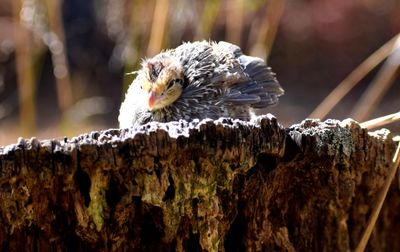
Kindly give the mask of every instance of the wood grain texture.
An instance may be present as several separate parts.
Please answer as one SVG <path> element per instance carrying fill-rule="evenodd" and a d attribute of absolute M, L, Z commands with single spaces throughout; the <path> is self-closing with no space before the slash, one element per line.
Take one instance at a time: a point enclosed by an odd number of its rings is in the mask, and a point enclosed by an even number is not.
<path fill-rule="evenodd" d="M 287 129 L 280 126 L 273 116 L 262 116 L 251 122 L 228 119 L 195 121 L 191 122 L 150 123 L 134 129 L 113 129 L 86 134 L 67 140 L 54 140 L 20 139 L 17 144 L 0 147 L 0 246 L 3 251 L 82 251 L 86 250 L 107 251 L 133 250 L 140 251 L 269 251 L 283 250 L 292 251 L 346 251 L 355 247 L 360 238 L 376 196 L 388 172 L 395 146 L 388 131 L 369 133 L 353 121 L 326 121 L 306 120 Z M 400 218 L 398 209 L 400 201 L 397 185 L 393 185 L 369 244 L 369 250 L 400 251 L 400 242 L 395 237 Z"/>

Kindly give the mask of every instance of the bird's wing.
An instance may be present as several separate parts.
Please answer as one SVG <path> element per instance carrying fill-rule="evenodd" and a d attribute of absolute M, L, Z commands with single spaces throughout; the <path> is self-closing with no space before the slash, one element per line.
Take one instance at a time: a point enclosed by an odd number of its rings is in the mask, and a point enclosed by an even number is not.
<path fill-rule="evenodd" d="M 225 42 L 219 42 L 217 46 L 226 52 L 230 52 L 233 57 L 232 62 L 232 67 L 234 74 L 230 84 L 230 88 L 224 101 L 237 105 L 249 105 L 254 108 L 262 108 L 277 104 L 279 96 L 283 95 L 284 91 L 281 87 L 276 78 L 275 75 L 262 59 L 255 57 L 244 55 L 238 46 Z"/>

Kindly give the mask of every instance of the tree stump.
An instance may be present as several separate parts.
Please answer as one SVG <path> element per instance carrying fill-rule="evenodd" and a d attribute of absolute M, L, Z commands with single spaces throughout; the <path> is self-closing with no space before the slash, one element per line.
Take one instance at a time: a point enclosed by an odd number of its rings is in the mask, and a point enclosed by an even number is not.
<path fill-rule="evenodd" d="M 19 139 L 18 144 L 0 147 L 0 246 L 2 251 L 257 251 L 347 251 L 355 248 L 364 229 L 377 194 L 383 184 L 390 167 L 395 148 L 390 132 L 383 130 L 370 133 L 351 120 L 341 122 L 334 120 L 325 121 L 307 120 L 286 129 L 280 126 L 275 118 L 269 115 L 247 122 L 226 118 L 189 122 L 151 123 L 135 129 L 111 129 L 62 140 Z M 396 182 L 394 181 L 367 249 L 377 251 L 400 251 L 400 241 L 397 236 L 400 219 L 400 197 Z"/>

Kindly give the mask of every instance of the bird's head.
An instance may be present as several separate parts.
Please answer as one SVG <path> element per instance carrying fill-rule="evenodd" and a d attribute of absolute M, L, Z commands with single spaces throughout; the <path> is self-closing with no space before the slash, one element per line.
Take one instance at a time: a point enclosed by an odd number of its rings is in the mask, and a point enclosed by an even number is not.
<path fill-rule="evenodd" d="M 159 58 L 154 58 L 143 62 L 142 65 L 144 73 L 144 79 L 141 84 L 141 88 L 147 93 L 148 110 L 152 111 L 166 107 L 176 101 L 180 96 L 182 92 L 184 83 L 183 70 L 179 61 L 168 57 L 163 57 Z"/>

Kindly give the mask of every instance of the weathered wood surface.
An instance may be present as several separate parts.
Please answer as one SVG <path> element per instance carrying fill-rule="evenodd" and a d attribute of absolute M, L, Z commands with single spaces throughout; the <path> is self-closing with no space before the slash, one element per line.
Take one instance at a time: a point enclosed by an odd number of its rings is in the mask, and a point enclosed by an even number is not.
<path fill-rule="evenodd" d="M 252 122 L 223 119 L 216 121 L 175 122 L 166 124 L 152 123 L 137 129 L 117 129 L 95 132 L 70 139 L 39 141 L 33 138 L 28 140 L 20 139 L 17 144 L 0 148 L 0 246 L 2 251 L 133 251 L 280 251 L 347 251 L 355 248 L 364 228 L 375 198 L 386 177 L 395 148 L 389 132 L 382 131 L 371 134 L 351 121 L 342 122 L 331 120 L 324 122 L 307 120 L 286 130 L 279 126 L 275 118 L 264 116 Z M 368 248 L 377 251 L 400 251 L 400 241 L 398 237 L 400 197 L 396 182 L 392 186 Z"/>

